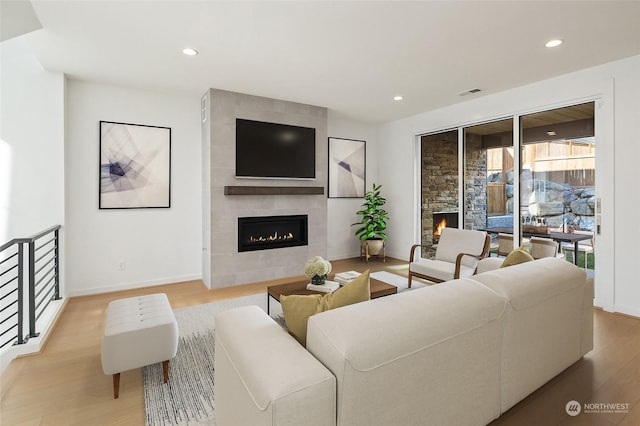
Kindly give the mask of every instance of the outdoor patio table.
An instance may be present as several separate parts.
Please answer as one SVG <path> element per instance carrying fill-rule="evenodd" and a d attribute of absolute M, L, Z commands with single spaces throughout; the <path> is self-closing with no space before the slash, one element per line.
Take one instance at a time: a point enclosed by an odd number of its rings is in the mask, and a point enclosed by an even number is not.
<path fill-rule="evenodd" d="M 579 251 L 579 241 L 591 239 L 594 236 L 587 234 L 568 233 L 552 231 L 547 234 L 540 233 L 522 232 L 522 236 L 528 238 L 533 236 L 549 238 L 560 243 L 565 242 L 574 244 L 574 253 L 573 260 L 575 265 L 578 265 L 577 258 L 577 254 Z M 509 227 L 491 227 L 489 228 L 482 228 L 478 230 L 493 234 L 503 233 L 508 234 L 513 234 L 513 228 Z"/>

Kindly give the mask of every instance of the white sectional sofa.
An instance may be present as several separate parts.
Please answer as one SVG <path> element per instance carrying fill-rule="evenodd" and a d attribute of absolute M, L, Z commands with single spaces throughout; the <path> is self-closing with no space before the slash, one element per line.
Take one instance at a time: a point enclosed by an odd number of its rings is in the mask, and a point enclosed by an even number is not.
<path fill-rule="evenodd" d="M 487 424 L 589 352 L 593 346 L 593 282 L 586 278 L 584 271 L 563 260 L 548 258 L 344 307 L 309 318 L 306 350 L 257 307 L 237 308 L 216 317 L 216 358 L 215 363 L 217 425 L 482 425 Z"/>

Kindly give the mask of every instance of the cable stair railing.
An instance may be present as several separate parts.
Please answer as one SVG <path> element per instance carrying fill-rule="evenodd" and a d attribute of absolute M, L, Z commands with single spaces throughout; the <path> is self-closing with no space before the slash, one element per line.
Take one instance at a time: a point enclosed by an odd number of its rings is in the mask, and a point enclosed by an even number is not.
<path fill-rule="evenodd" d="M 52 301 L 61 299 L 60 292 L 60 244 L 59 235 L 60 225 L 56 225 L 27 238 L 17 238 L 10 241 L 0 247 L 0 350 L 11 345 L 20 345 L 26 343 L 28 339 L 39 336 L 38 321 Z"/>

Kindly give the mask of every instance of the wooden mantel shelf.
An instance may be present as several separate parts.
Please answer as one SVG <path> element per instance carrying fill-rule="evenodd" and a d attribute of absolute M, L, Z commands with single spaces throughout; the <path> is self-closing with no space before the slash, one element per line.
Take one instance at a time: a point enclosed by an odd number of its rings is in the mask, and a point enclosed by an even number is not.
<path fill-rule="evenodd" d="M 224 195 L 324 195 L 324 187 L 310 186 L 224 186 Z"/>

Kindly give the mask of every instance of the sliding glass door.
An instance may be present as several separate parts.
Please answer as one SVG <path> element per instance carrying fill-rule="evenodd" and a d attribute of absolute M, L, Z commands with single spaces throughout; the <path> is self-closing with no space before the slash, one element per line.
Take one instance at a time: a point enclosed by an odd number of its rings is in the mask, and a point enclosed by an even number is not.
<path fill-rule="evenodd" d="M 464 229 L 485 229 L 489 227 L 513 225 L 513 186 L 514 180 L 513 141 L 513 119 L 506 119 L 464 128 Z"/>
<path fill-rule="evenodd" d="M 420 236 L 422 244 L 437 243 L 440 228 L 444 226 L 487 230 L 491 233 L 520 231 L 513 240 L 516 245 L 523 241 L 522 230 L 537 226 L 541 232 L 584 233 L 593 236 L 595 229 L 595 164 L 594 101 L 576 105 L 519 116 L 519 137 L 514 144 L 514 117 L 459 128 L 422 136 L 420 165 L 421 169 L 421 215 Z M 594 268 L 594 242 L 592 238 L 580 241 L 577 253 L 573 244 L 562 243 L 561 250 L 571 262 L 577 254 L 579 265 Z"/>
<path fill-rule="evenodd" d="M 576 233 L 594 236 L 595 226 L 595 162 L 594 101 L 582 104 L 521 116 L 522 137 L 521 145 L 520 202 L 520 219 L 524 229 L 538 229 L 544 232 L 556 231 L 566 233 Z M 594 242 L 592 238 L 579 241 L 578 265 L 594 269 Z M 563 243 L 561 248 L 572 262 L 574 254 L 574 244 Z"/>

